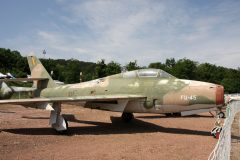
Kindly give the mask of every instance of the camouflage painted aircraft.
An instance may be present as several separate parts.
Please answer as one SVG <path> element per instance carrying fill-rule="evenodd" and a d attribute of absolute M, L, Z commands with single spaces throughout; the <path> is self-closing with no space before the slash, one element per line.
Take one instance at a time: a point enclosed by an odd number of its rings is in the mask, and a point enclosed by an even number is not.
<path fill-rule="evenodd" d="M 33 98 L 29 99 L 22 99 L 0 100 L 0 104 L 19 104 L 36 108 L 49 109 L 51 110 L 50 119 L 50 124 L 57 132 L 65 132 L 68 128 L 67 122 L 61 114 L 61 104 L 67 102 L 77 102 L 82 101 L 86 102 L 84 107 L 95 109 L 114 111 L 118 112 L 122 112 L 122 119 L 127 122 L 133 119 L 133 113 L 163 113 L 163 114 L 180 112 L 187 114 L 188 112 L 197 113 L 200 111 L 208 111 L 214 108 L 219 108 L 220 110 L 224 103 L 224 90 L 223 86 L 204 82 L 179 79 L 159 69 L 143 69 L 132 71 L 122 73 L 82 83 L 63 85 L 56 85 L 40 61 L 34 56 L 28 56 L 27 58 L 31 72 L 31 76 L 34 83 L 34 87 Z"/>

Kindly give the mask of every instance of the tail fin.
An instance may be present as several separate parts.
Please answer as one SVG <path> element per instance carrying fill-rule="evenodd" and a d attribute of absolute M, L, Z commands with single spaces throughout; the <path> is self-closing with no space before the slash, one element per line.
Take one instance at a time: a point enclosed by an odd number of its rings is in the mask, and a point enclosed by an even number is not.
<path fill-rule="evenodd" d="M 38 81 L 34 83 L 35 87 L 39 89 L 48 88 L 52 88 L 57 86 L 55 82 L 53 80 L 40 61 L 36 56 L 35 56 L 32 55 L 27 57 L 29 66 L 31 73 L 31 78 L 47 78 L 48 80 L 44 82 Z"/>

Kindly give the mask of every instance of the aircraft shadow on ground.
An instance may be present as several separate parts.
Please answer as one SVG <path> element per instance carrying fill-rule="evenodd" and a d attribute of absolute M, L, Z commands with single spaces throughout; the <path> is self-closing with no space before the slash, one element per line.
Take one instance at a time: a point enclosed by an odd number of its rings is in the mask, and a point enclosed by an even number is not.
<path fill-rule="evenodd" d="M 232 135 L 231 137 L 233 140 L 239 140 L 240 142 L 240 136 L 236 136 Z M 237 142 L 238 142 L 239 141 L 237 141 Z"/>
<path fill-rule="evenodd" d="M 16 112 L 8 111 L 0 111 L 0 113 L 6 113 L 6 114 L 10 113 L 14 113 Z"/>
<path fill-rule="evenodd" d="M 206 115 L 196 115 L 182 116 L 170 116 L 158 115 L 154 115 L 148 116 L 149 115 L 145 116 L 137 116 L 136 118 L 150 119 L 161 118 L 213 118 L 213 116 L 209 115 L 210 116 Z"/>
<path fill-rule="evenodd" d="M 49 119 L 49 117 L 40 117 L 26 116 L 22 116 L 22 118 L 29 119 Z"/>
<path fill-rule="evenodd" d="M 79 120 L 74 117 L 74 115 L 63 115 L 69 122 L 73 122 L 87 124 L 93 125 L 91 126 L 69 127 L 68 133 L 66 135 L 70 136 L 75 135 L 97 135 L 118 134 L 125 134 L 146 133 L 155 133 L 157 132 L 173 134 L 197 135 L 204 136 L 211 136 L 210 133 L 211 132 L 194 130 L 179 128 L 171 128 L 159 126 L 155 124 L 136 119 L 129 123 L 124 123 L 120 117 L 111 117 L 111 119 L 112 123 L 89 121 Z M 7 132 L 8 132 L 16 134 L 31 135 L 59 135 L 59 134 L 49 127 L 50 128 L 24 128 L 6 129 L 1 130 Z M 44 117 L 38 117 L 44 119 L 46 118 Z M 36 117 L 34 118 L 29 118 L 32 119 L 36 119 Z"/>

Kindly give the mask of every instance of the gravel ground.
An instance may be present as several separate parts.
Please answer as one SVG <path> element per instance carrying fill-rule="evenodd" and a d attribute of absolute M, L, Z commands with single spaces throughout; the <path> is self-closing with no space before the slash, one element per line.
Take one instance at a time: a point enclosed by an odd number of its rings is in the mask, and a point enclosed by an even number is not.
<path fill-rule="evenodd" d="M 49 119 L 49 111 L 38 110 L 15 105 L 5 105 L 0 107 L 0 159 L 3 160 L 44 160 L 80 160 L 78 159 L 97 160 L 101 159 L 106 160 L 135 160 L 139 159 L 144 160 L 148 159 L 165 160 L 206 160 L 217 142 L 217 140 L 210 136 L 210 131 L 214 124 L 214 119 L 208 113 L 194 116 L 169 118 L 163 115 L 149 114 L 135 114 L 135 118 L 132 122 L 127 124 L 121 121 L 121 113 L 102 111 L 87 109 L 71 105 L 64 105 L 62 111 L 69 123 L 69 133 L 66 135 L 59 135 L 48 125 Z"/>

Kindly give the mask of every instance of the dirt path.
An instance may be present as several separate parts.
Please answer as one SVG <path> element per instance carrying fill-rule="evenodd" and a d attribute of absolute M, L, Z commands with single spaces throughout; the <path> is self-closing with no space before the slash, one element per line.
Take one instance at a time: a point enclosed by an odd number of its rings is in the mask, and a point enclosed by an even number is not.
<path fill-rule="evenodd" d="M 34 109 L 27 109 L 20 106 L 6 105 L 0 107 L 0 159 L 5 160 L 9 159 L 13 160 L 17 159 L 32 160 L 32 159 L 41 160 L 65 159 L 72 160 L 84 159 L 91 160 L 97 160 L 101 159 L 108 160 L 133 160 L 138 159 L 143 160 L 148 159 L 165 160 L 203 160 L 207 159 L 217 140 L 211 137 L 209 132 L 213 126 L 215 120 L 209 114 L 205 114 L 186 118 L 167 118 L 163 115 L 149 114 L 135 114 L 136 119 L 132 123 L 126 124 L 122 122 L 120 118 L 121 114 L 117 113 L 102 111 L 86 109 L 70 105 L 65 105 L 62 112 L 69 121 L 69 133 L 67 136 L 59 135 L 48 126 L 49 111 L 38 110 Z"/>

